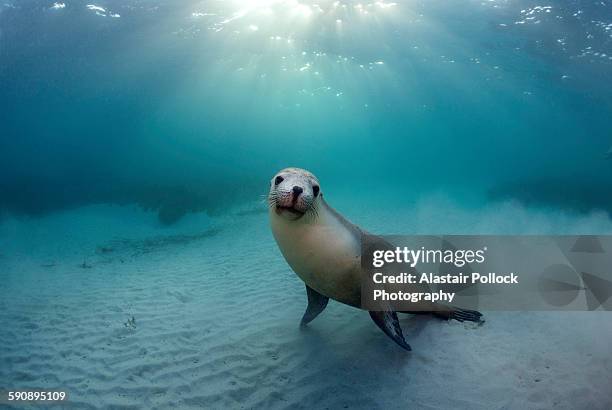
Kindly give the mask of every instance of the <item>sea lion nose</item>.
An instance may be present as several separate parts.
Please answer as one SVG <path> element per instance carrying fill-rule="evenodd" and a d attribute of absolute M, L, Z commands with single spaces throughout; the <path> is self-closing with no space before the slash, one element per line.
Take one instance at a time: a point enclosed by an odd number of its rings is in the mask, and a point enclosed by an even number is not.
<path fill-rule="evenodd" d="M 303 191 L 303 188 L 302 188 L 298 186 L 294 186 L 292 189 L 293 193 L 295 197 L 299 196 Z"/>

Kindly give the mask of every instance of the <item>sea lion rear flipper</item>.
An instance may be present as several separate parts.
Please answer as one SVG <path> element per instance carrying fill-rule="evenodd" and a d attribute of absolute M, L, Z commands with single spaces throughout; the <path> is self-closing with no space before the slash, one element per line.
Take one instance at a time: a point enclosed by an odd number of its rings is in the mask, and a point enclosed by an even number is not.
<path fill-rule="evenodd" d="M 406 350 L 411 351 L 410 345 L 405 340 L 395 311 L 369 311 L 370 316 L 379 328 L 399 345 Z"/>
<path fill-rule="evenodd" d="M 482 315 L 480 312 L 473 310 L 463 309 L 456 307 L 450 307 L 447 309 L 437 310 L 432 312 L 434 316 L 438 317 L 442 319 L 447 320 L 453 319 L 461 322 L 468 321 L 475 322 L 480 324 L 484 323 L 484 319 L 482 319 Z"/>
<path fill-rule="evenodd" d="M 431 311 L 401 311 L 398 313 L 413 314 L 431 314 L 434 316 L 443 320 L 449 320 L 453 319 L 461 322 L 468 321 L 475 322 L 479 324 L 483 324 L 486 320 L 482 318 L 482 313 L 474 310 L 469 310 L 451 306 L 445 306 L 443 307 L 439 307 L 435 310 Z"/>
<path fill-rule="evenodd" d="M 300 326 L 304 326 L 313 320 L 324 310 L 328 303 L 329 298 L 319 293 L 306 285 L 306 288 L 308 300 L 308 305 L 306 310 L 303 316 L 301 321 Z"/>

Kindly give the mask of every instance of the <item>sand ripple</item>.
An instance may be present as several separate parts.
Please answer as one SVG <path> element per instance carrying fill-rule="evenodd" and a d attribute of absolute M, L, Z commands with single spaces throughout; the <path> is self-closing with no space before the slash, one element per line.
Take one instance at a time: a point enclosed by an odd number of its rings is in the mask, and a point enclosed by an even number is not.
<path fill-rule="evenodd" d="M 276 249 L 262 214 L 238 216 L 210 235 L 202 235 L 192 242 L 181 236 L 170 240 L 113 242 L 117 250 L 92 250 L 88 255 L 58 256 L 53 266 L 33 258 L 3 263 L 0 288 L 0 387 L 66 389 L 74 409 L 246 408 L 310 409 L 315 408 L 462 408 L 479 409 L 502 408 L 611 408 L 612 359 L 610 315 L 571 313 L 557 314 L 491 313 L 485 326 L 479 327 L 407 316 L 401 321 L 414 352 L 409 355 L 390 342 L 370 321 L 367 314 L 332 302 L 326 312 L 304 331 L 297 326 L 305 305 L 304 285 L 291 272 Z M 85 256 L 89 267 L 80 266 Z"/>

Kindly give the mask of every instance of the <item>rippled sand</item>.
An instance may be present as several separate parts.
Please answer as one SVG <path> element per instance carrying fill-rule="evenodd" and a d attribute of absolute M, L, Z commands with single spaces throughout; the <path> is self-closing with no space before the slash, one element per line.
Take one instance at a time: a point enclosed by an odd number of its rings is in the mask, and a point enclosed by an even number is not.
<path fill-rule="evenodd" d="M 443 322 L 421 316 L 406 316 L 400 321 L 413 352 L 408 354 L 389 340 L 371 321 L 367 313 L 334 303 L 304 331 L 297 326 L 306 304 L 303 285 L 289 269 L 274 245 L 265 214 L 245 213 L 189 228 L 189 234 L 148 227 L 129 239 L 130 226 L 119 232 L 113 231 L 115 225 L 86 224 L 90 214 L 77 218 L 78 210 L 59 219 L 5 223 L 0 230 L 3 239 L 18 238 L 18 244 L 0 252 L 0 388 L 38 388 L 67 390 L 71 408 L 295 408 L 439 409 L 443 408 L 498 409 L 578 408 L 603 409 L 612 408 L 612 316 L 608 313 L 486 313 L 487 323 L 481 327 L 455 322 Z M 80 221 L 74 229 L 59 231 L 67 221 Z"/>

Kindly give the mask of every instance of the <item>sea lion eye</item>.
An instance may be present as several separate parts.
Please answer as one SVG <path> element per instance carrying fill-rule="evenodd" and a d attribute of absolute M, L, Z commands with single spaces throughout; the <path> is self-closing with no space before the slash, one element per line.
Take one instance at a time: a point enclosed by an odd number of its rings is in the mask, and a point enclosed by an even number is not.
<path fill-rule="evenodd" d="M 275 185 L 277 185 L 281 183 L 284 179 L 282 176 L 277 176 L 275 179 Z"/>
<path fill-rule="evenodd" d="M 317 197 L 320 191 L 320 187 L 316 185 L 312 187 L 313 193 L 315 197 Z"/>

